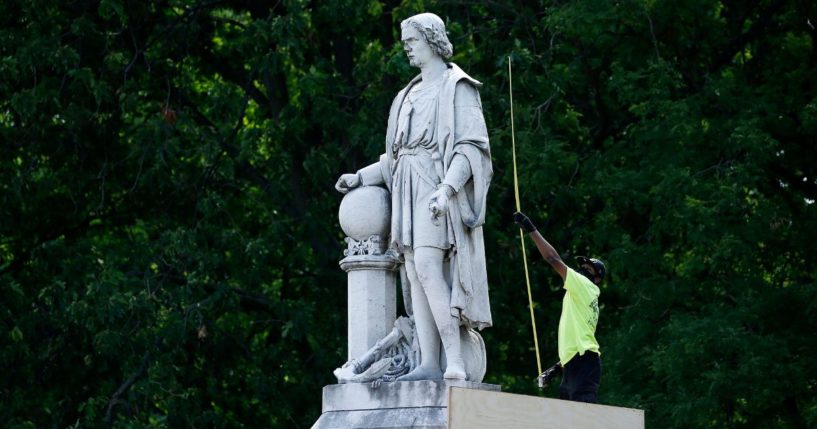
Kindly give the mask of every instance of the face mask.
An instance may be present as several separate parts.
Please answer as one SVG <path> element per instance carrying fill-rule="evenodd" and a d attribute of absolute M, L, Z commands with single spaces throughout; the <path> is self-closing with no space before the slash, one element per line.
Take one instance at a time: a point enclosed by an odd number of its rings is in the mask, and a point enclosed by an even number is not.
<path fill-rule="evenodd" d="M 582 275 L 587 278 L 593 281 L 594 275 L 589 272 L 588 270 L 581 266 L 580 266 L 577 271 Z"/>

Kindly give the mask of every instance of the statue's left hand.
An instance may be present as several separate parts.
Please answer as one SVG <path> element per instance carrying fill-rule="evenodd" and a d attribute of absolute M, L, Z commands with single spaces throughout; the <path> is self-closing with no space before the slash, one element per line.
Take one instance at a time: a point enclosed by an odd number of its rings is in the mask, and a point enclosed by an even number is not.
<path fill-rule="evenodd" d="M 448 211 L 448 207 L 450 198 L 454 193 L 452 188 L 447 185 L 443 185 L 433 193 L 429 200 L 429 208 L 432 221 L 435 225 L 439 225 L 439 217 L 445 215 Z"/>
<path fill-rule="evenodd" d="M 340 192 L 344 194 L 357 187 L 361 186 L 361 180 L 359 174 L 343 174 L 336 183 L 335 188 Z"/>

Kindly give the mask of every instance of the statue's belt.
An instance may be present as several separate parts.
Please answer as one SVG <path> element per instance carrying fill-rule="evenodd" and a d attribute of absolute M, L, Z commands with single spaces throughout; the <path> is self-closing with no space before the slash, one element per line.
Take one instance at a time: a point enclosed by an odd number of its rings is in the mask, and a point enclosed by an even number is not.
<path fill-rule="evenodd" d="M 435 160 L 431 152 L 427 149 L 420 147 L 412 148 L 400 148 L 398 155 L 398 165 L 400 158 L 406 157 L 408 162 L 413 166 L 413 170 L 417 172 L 421 178 L 431 186 L 436 187 L 441 183 L 440 173 L 442 169 L 442 165 L 437 165 L 439 161 Z"/>

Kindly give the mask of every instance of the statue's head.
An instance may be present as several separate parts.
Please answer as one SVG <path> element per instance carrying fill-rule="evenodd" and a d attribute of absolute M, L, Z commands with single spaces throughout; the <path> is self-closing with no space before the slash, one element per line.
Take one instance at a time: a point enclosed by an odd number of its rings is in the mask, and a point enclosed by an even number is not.
<path fill-rule="evenodd" d="M 447 59 L 451 57 L 453 53 L 453 47 L 447 37 L 444 24 L 440 17 L 431 13 L 422 13 L 406 19 L 401 23 L 402 36 L 401 37 L 403 45 L 412 66 L 420 67 L 431 59 L 430 56 L 437 56 L 443 59 Z"/>

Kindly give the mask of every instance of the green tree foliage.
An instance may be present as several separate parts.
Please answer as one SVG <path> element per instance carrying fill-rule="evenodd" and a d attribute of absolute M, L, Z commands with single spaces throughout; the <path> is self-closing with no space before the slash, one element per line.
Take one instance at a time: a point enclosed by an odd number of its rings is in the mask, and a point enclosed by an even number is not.
<path fill-rule="evenodd" d="M 514 207 L 506 57 L 513 57 L 516 125 L 522 205 L 565 258 L 587 253 L 607 260 L 611 275 L 603 289 L 599 336 L 603 353 L 602 403 L 646 409 L 649 427 L 817 427 L 817 288 L 813 254 L 817 233 L 817 156 L 817 6 L 807 1 L 754 0 L 467 2 L 407 0 L 244 1 L 20 0 L 0 4 L 0 420 L 8 427 L 308 427 L 320 413 L 320 386 L 334 382 L 330 371 L 345 360 L 345 275 L 338 268 L 343 236 L 334 217 L 341 197 L 332 189 L 337 176 L 369 164 L 380 154 L 390 99 L 413 74 L 399 46 L 399 21 L 415 13 L 432 10 L 447 21 L 457 63 L 484 84 L 481 93 L 492 140 L 495 171 L 486 232 L 495 327 L 484 332 L 490 355 L 487 382 L 502 384 L 506 391 L 554 396 L 556 390 L 535 391 L 536 369 L 517 232 L 508 219 Z M 531 267 L 543 363 L 556 361 L 555 342 L 561 295 L 559 280 L 544 263 Z"/>

